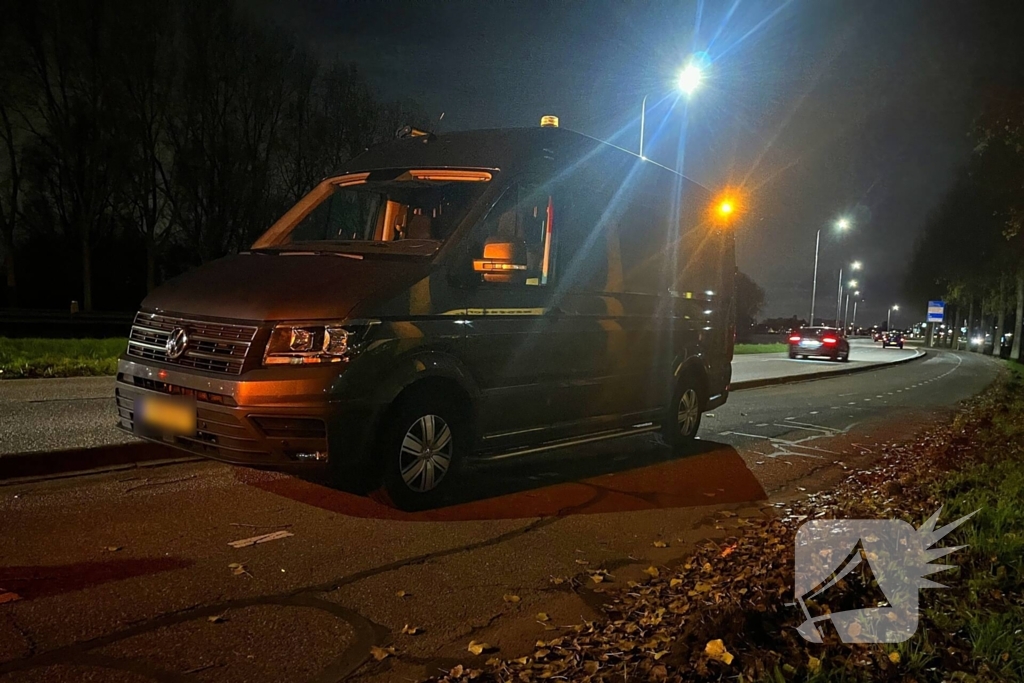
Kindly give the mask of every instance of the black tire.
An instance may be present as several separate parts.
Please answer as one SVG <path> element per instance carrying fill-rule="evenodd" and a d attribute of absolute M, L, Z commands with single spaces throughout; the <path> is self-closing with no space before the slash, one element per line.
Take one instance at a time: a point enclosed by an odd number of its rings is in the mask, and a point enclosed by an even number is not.
<path fill-rule="evenodd" d="M 903 343 L 900 343 L 898 347 L 901 351 L 904 347 Z"/>
<path fill-rule="evenodd" d="M 883 348 L 887 348 L 888 344 L 884 342 L 882 344 Z"/>
<path fill-rule="evenodd" d="M 792 350 L 790 350 L 788 355 L 790 359 L 795 359 L 797 358 L 797 354 Z"/>
<path fill-rule="evenodd" d="M 436 507 L 444 504 L 456 489 L 461 467 L 470 446 L 469 418 L 459 406 L 434 393 L 416 392 L 400 398 L 384 422 L 378 441 L 378 455 L 383 458 L 383 496 L 376 496 L 402 510 L 413 511 Z M 414 451 L 418 446 L 423 450 L 418 456 Z M 441 471 L 441 465 L 446 462 L 447 466 Z"/>
<path fill-rule="evenodd" d="M 678 383 L 671 402 L 666 411 L 660 434 L 660 440 L 666 445 L 677 451 L 682 451 L 692 446 L 700 427 L 702 412 L 701 407 L 704 402 L 699 383 L 695 379 L 692 373 L 683 374 Z M 687 418 L 683 420 L 684 406 Z"/>
<path fill-rule="evenodd" d="M 842 354 L 839 360 L 844 363 L 848 362 L 849 360 L 849 352 L 848 350 Z"/>

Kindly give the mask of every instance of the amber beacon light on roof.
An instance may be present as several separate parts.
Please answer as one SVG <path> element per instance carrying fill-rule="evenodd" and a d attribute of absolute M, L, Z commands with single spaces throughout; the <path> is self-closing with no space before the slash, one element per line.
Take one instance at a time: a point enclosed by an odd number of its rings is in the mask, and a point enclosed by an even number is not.
<path fill-rule="evenodd" d="M 559 120 L 557 116 L 551 115 L 546 115 L 541 117 L 540 123 L 541 127 L 559 127 Z"/>

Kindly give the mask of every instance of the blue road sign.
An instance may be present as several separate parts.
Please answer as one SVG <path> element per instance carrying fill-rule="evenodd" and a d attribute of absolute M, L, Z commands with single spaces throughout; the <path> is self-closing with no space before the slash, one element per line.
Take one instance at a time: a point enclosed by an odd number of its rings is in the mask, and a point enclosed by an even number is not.
<path fill-rule="evenodd" d="M 928 301 L 927 318 L 927 322 L 942 322 L 944 319 L 944 312 L 945 302 L 941 301 Z"/>

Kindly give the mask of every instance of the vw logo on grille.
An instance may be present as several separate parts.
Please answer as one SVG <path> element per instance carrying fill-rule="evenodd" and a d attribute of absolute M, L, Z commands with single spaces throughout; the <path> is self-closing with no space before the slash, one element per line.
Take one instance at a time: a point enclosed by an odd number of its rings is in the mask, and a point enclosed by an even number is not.
<path fill-rule="evenodd" d="M 188 333 L 186 329 L 182 327 L 176 327 L 171 333 L 168 338 L 165 345 L 165 351 L 168 359 L 175 360 L 181 357 L 184 353 L 188 345 Z"/>

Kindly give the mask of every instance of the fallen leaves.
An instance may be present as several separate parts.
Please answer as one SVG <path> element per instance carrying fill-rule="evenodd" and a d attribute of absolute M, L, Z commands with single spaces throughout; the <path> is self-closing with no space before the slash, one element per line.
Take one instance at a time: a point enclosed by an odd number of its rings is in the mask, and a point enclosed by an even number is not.
<path fill-rule="evenodd" d="M 849 680 L 874 680 L 887 683 L 909 680 L 899 652 L 867 644 L 852 648 L 837 641 L 810 648 L 792 628 L 804 618 L 791 602 L 793 587 L 793 534 L 807 519 L 913 517 L 935 506 L 914 486 L 941 461 L 949 471 L 970 454 L 971 438 L 948 455 L 949 430 L 943 438 L 925 437 L 913 444 L 887 447 L 887 455 L 869 468 L 853 469 L 844 482 L 826 492 L 801 496 L 797 502 L 776 502 L 764 516 L 719 512 L 737 536 L 699 545 L 681 567 L 648 566 L 643 582 L 630 581 L 625 587 L 607 586 L 607 573 L 587 568 L 587 560 L 576 560 L 582 574 L 574 578 L 550 577 L 550 585 L 602 591 L 603 620 L 548 628 L 559 637 L 538 641 L 530 655 L 513 659 L 490 656 L 482 672 L 464 668 L 451 668 L 446 679 L 465 683 L 470 680 L 505 681 L 559 680 L 574 681 L 661 681 L 780 680 L 833 679 L 837 672 L 861 670 L 865 675 L 850 675 Z M 962 680 L 1003 680 L 974 675 L 979 666 L 962 637 L 927 622 L 922 612 L 922 626 L 944 641 L 924 654 L 942 663 L 913 678 L 921 683 L 942 681 L 942 671 L 972 672 Z M 992 610 L 1010 601 L 1024 602 L 1019 587 L 1004 587 L 1006 576 L 999 579 L 1001 592 L 979 591 L 976 597 Z M 899 496 L 884 495 L 885 486 L 892 481 L 902 482 Z M 467 650 L 481 655 L 489 645 L 473 641 Z M 989 661 L 1012 661 L 1014 654 L 1008 652 Z M 536 614 L 538 623 L 548 624 L 547 613 Z M 998 448 L 1009 448 L 1004 437 Z M 644 541 L 660 548 L 661 541 Z"/>
<path fill-rule="evenodd" d="M 400 632 L 405 635 L 413 635 L 411 636 L 419 635 L 423 633 L 423 629 L 413 626 L 408 625 L 410 624 L 405 624 Z"/>
<path fill-rule="evenodd" d="M 510 604 L 518 604 L 521 600 L 520 596 L 513 594 L 505 594 L 503 597 L 503 601 Z"/>
<path fill-rule="evenodd" d="M 400 598 L 410 597 L 412 594 L 404 590 L 398 590 L 395 595 Z"/>
<path fill-rule="evenodd" d="M 728 652 L 722 640 L 716 639 L 708 642 L 704 649 L 709 658 L 722 662 L 727 665 L 731 664 L 734 658 L 732 654 Z"/>
<path fill-rule="evenodd" d="M 654 541 L 652 545 L 656 548 L 667 548 L 668 544 L 664 541 L 658 540 L 659 541 Z"/>
<path fill-rule="evenodd" d="M 226 614 L 221 614 L 219 615 L 212 615 L 207 617 L 207 621 L 215 624 L 219 623 L 223 623 L 227 621 Z"/>
<path fill-rule="evenodd" d="M 236 576 L 245 575 L 251 577 L 252 576 L 248 571 L 245 565 L 240 563 L 229 563 L 228 568 L 232 570 L 232 574 Z"/>
<path fill-rule="evenodd" d="M 396 649 L 392 646 L 385 647 L 375 646 L 371 646 L 370 651 L 371 656 L 377 661 L 379 662 L 393 655 L 397 654 Z"/>
<path fill-rule="evenodd" d="M 14 592 L 0 589 L 0 604 L 6 604 L 4 603 L 14 602 L 22 599 L 20 595 Z"/>
<path fill-rule="evenodd" d="M 466 649 L 471 653 L 478 656 L 492 649 L 492 646 L 488 643 L 471 640 Z"/>

